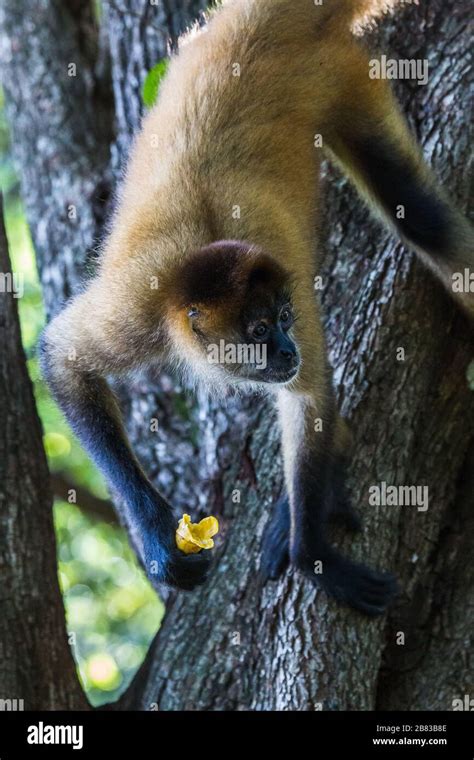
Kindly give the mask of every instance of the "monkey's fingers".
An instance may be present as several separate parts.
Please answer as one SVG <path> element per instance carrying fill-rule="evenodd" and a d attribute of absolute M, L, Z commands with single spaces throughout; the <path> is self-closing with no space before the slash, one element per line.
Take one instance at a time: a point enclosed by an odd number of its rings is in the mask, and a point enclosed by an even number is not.
<path fill-rule="evenodd" d="M 166 582 L 170 585 L 182 590 L 191 591 L 197 587 L 205 583 L 209 574 L 211 563 L 211 559 L 209 555 L 202 554 L 186 555 L 176 552 L 172 556 L 168 565 L 166 573 Z"/>

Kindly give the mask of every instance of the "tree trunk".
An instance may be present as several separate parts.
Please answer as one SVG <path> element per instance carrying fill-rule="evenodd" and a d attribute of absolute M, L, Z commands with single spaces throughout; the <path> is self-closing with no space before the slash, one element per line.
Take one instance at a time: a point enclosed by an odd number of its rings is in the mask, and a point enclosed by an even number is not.
<path fill-rule="evenodd" d="M 0 427 L 0 550 L 0 689 L 1 709 L 86 709 L 87 703 L 76 677 L 73 659 L 67 643 L 63 606 L 57 576 L 51 493 L 49 487 L 47 464 L 42 444 L 42 434 L 23 352 L 15 296 L 10 287 L 8 293 L 3 286 L 0 299 Z M 11 282 L 11 272 L 0 201 L 0 272 L 4 283 Z"/>
<path fill-rule="evenodd" d="M 465 559 L 473 549 L 472 485 L 474 451 L 472 447 L 473 396 L 465 376 L 472 349 L 472 329 L 430 274 L 420 267 L 411 254 L 367 218 L 367 211 L 341 177 L 330 167 L 326 172 L 326 229 L 331 230 L 324 272 L 326 326 L 340 407 L 356 438 L 351 481 L 354 501 L 364 515 L 365 533 L 357 539 L 335 532 L 335 538 L 347 554 L 396 571 L 404 591 L 388 619 L 373 621 L 336 606 L 295 572 L 261 589 L 256 580 L 259 548 L 271 505 L 283 487 L 276 415 L 260 398 L 230 399 L 221 406 L 200 398 L 199 410 L 175 400 L 169 378 L 136 380 L 124 400 L 131 440 L 148 471 L 180 512 L 198 507 L 219 517 L 223 530 L 214 573 L 207 586 L 191 595 L 169 595 L 165 620 L 134 683 L 116 706 L 120 709 L 290 709 L 294 710 L 451 709 L 453 698 L 469 693 L 467 660 L 473 619 L 472 568 Z M 389 57 L 429 60 L 431 77 L 426 88 L 405 81 L 396 88 L 430 163 L 464 208 L 468 197 L 468 137 L 464 122 L 469 41 L 467 26 L 470 10 L 467 0 L 434 0 L 399 12 L 368 40 Z M 122 162 L 141 115 L 140 91 L 146 70 L 164 55 L 164 29 L 176 32 L 201 3 L 178 4 L 186 13 L 175 13 L 178 2 L 153 6 L 133 0 L 109 0 L 105 20 L 111 52 L 117 134 L 112 163 L 114 173 Z M 98 191 L 88 196 L 77 234 L 69 234 L 73 265 L 62 263 L 62 242 L 53 223 L 77 168 L 64 158 L 66 183 L 57 181 L 50 196 L 44 193 L 39 210 L 29 201 L 28 210 L 50 312 L 58 295 L 73 291 L 86 253 L 93 245 L 90 220 Z M 31 119 L 22 123 L 20 96 L 13 85 L 18 61 L 5 62 L 8 104 L 25 195 L 38 198 L 48 168 L 41 158 L 26 167 Z M 382 482 L 395 485 L 429 485 L 429 510 L 369 506 L 369 487 Z M 96 189 L 107 171 L 98 161 L 110 136 L 109 126 L 92 134 L 81 117 L 77 139 L 82 146 L 90 140 L 82 158 L 92 173 L 80 175 Z M 14 6 L 7 1 L 2 20 L 2 34 L 9 44 L 25 45 L 13 30 Z M 94 101 L 85 87 L 79 100 L 64 93 L 68 108 L 94 113 Z M 36 78 L 31 65 L 20 69 L 26 102 L 31 100 Z M 35 119 L 33 136 L 55 141 L 43 120 Z M 160 419 L 160 433 L 150 433 L 149 420 Z M 42 2 L 49 14 L 59 13 L 55 2 Z M 49 48 L 57 49 L 51 21 L 50 30 Z M 21 3 L 23 15 L 35 15 L 28 4 Z M 68 48 L 63 60 L 76 60 Z M 41 221 L 44 215 L 52 224 L 44 228 Z"/>

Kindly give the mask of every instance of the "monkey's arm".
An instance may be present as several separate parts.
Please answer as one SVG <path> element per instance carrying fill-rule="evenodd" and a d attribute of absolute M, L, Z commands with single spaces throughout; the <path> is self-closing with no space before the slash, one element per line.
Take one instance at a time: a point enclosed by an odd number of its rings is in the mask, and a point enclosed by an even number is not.
<path fill-rule="evenodd" d="M 175 544 L 176 521 L 170 506 L 150 483 L 133 453 L 127 440 L 117 403 L 104 377 L 110 374 L 123 374 L 137 366 L 133 359 L 132 335 L 127 334 L 127 322 L 115 319 L 105 313 L 105 306 L 96 306 L 104 301 L 103 294 L 97 293 L 95 298 L 89 291 L 74 300 L 60 315 L 53 320 L 42 336 L 40 347 L 43 371 L 53 395 L 80 441 L 107 479 L 110 485 L 125 500 L 127 521 L 139 548 L 142 561 L 151 579 L 189 590 L 205 580 L 209 562 L 207 557 L 200 555 L 186 556 L 178 551 Z M 137 335 L 137 343 L 143 351 L 144 345 Z"/>
<path fill-rule="evenodd" d="M 284 445 L 285 468 L 290 510 L 290 534 L 289 553 L 291 562 L 335 599 L 370 615 L 382 614 L 395 595 L 397 588 L 396 582 L 390 574 L 380 573 L 346 558 L 330 545 L 326 532 L 327 522 L 340 507 L 336 500 L 338 492 L 344 489 L 344 482 L 337 480 L 343 476 L 334 447 L 334 433 L 336 421 L 335 409 L 329 390 L 326 399 L 322 401 L 321 393 L 309 394 L 302 390 L 280 391 L 279 405 Z M 354 516 L 348 504 L 348 517 Z"/>

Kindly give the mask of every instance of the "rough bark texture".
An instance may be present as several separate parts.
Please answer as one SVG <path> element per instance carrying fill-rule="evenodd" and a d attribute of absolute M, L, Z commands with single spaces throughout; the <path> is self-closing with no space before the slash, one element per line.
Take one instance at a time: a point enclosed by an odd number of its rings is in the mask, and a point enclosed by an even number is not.
<path fill-rule="evenodd" d="M 368 218 L 366 210 L 334 170 L 327 168 L 327 213 L 322 228 L 328 230 L 324 301 L 328 337 L 341 409 L 351 423 L 356 442 L 352 471 L 353 499 L 365 516 L 365 533 L 356 540 L 335 532 L 335 539 L 353 556 L 396 571 L 404 591 L 388 620 L 370 621 L 337 606 L 293 572 L 262 590 L 255 581 L 259 547 L 270 507 L 282 486 L 277 424 L 272 408 L 260 399 L 230 399 L 225 406 L 201 398 L 198 412 L 179 395 L 171 399 L 171 380 L 145 378 L 133 384 L 125 403 L 132 441 L 151 475 L 177 506 L 177 512 L 197 506 L 220 517 L 223 528 L 214 576 L 201 592 L 169 597 L 165 621 L 136 679 L 117 707 L 124 709 L 247 709 L 333 709 L 451 709 L 452 699 L 470 692 L 468 661 L 473 614 L 472 580 L 473 520 L 472 514 L 473 472 L 472 427 L 474 400 L 466 381 L 466 368 L 472 356 L 472 329 L 438 285 L 402 247 Z M 429 58 L 431 78 L 426 88 L 404 81 L 396 89 L 435 171 L 465 209 L 468 200 L 468 136 L 465 122 L 469 45 L 467 0 L 432 0 L 398 13 L 369 41 L 394 58 Z M 140 87 L 147 69 L 163 56 L 165 45 L 164 27 L 175 32 L 201 4 L 179 4 L 186 12 L 174 14 L 178 2 L 153 6 L 133 0 L 109 0 L 105 20 L 110 44 L 118 139 L 113 152 L 114 172 L 123 160 L 140 117 Z M 86 209 L 70 239 L 74 266 L 61 264 L 64 251 L 53 221 L 67 193 L 61 181 L 49 198 L 35 167 L 28 163 L 29 123 L 22 121 L 20 96 L 12 86 L 6 90 L 26 196 L 44 195 L 40 209 L 30 202 L 28 208 L 48 300 L 53 279 L 62 295 L 74 290 L 91 232 Z M 383 481 L 396 485 L 429 485 L 431 505 L 426 513 L 410 507 L 369 507 L 368 487 Z M 108 127 L 91 140 L 82 160 L 92 162 L 97 179 L 97 155 L 101 155 Z M 7 1 L 2 20 L 3 50 L 15 37 L 11 23 L 16 11 Z M 20 71 L 27 103 L 36 77 L 31 66 Z M 95 108 L 86 88 L 82 101 L 67 99 L 68 107 Z M 68 161 L 65 177 L 77 179 L 77 169 Z M 160 433 L 150 433 L 149 420 L 160 419 Z M 7 82 L 17 64 L 6 61 Z M 45 123 L 38 125 L 38 134 L 50 138 Z M 52 14 L 59 12 L 54 2 L 43 3 Z M 43 233 L 41 223 L 43 215 L 52 223 Z M 21 2 L 22 14 L 32 15 L 30 6 Z M 405 349 L 405 361 L 396 360 L 399 347 Z M 397 644 L 397 632 L 405 633 L 405 645 Z M 42 234 L 48 238 L 47 256 Z"/>
<path fill-rule="evenodd" d="M 75 675 L 74 663 L 67 641 L 63 606 L 58 584 L 51 496 L 47 465 L 42 444 L 42 434 L 21 342 L 16 300 L 13 293 L 1 291 L 0 298 L 0 447 L 0 697 L 3 709 L 9 709 L 9 700 L 23 700 L 23 709 L 86 709 L 87 702 Z M 0 272 L 3 276 L 10 272 L 10 267 L 0 199 Z"/>
<path fill-rule="evenodd" d="M 57 310 L 76 288 L 84 272 L 86 262 L 96 246 L 104 216 L 104 205 L 110 193 L 110 176 L 107 170 L 111 132 L 113 121 L 109 91 L 104 81 L 106 67 L 99 51 L 99 36 L 87 2 L 64 3 L 59 0 L 35 0 L 28 2 L 5 0 L 0 9 L 0 56 L 2 83 L 5 91 L 7 115 L 12 128 L 13 154 L 20 173 L 22 192 L 35 245 L 48 314 Z"/>
<path fill-rule="evenodd" d="M 118 153 L 116 166 L 123 165 L 132 139 L 142 115 L 142 107 L 141 89 L 147 72 L 159 61 L 165 58 L 170 50 L 175 46 L 178 36 L 196 20 L 208 4 L 203 0 L 162 0 L 158 3 L 143 2 L 143 0 L 105 0 L 104 8 L 112 61 L 112 76 L 118 134 L 116 144 Z"/>

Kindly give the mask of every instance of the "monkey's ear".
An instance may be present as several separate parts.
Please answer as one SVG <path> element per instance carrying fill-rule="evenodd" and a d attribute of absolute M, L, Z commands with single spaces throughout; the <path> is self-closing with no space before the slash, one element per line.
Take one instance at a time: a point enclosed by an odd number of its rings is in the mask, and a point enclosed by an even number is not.
<path fill-rule="evenodd" d="M 247 290 L 251 290 L 254 288 L 263 287 L 272 288 L 276 290 L 281 290 L 288 286 L 290 282 L 290 276 L 273 258 L 264 253 L 260 253 L 250 264 L 247 280 Z"/>

